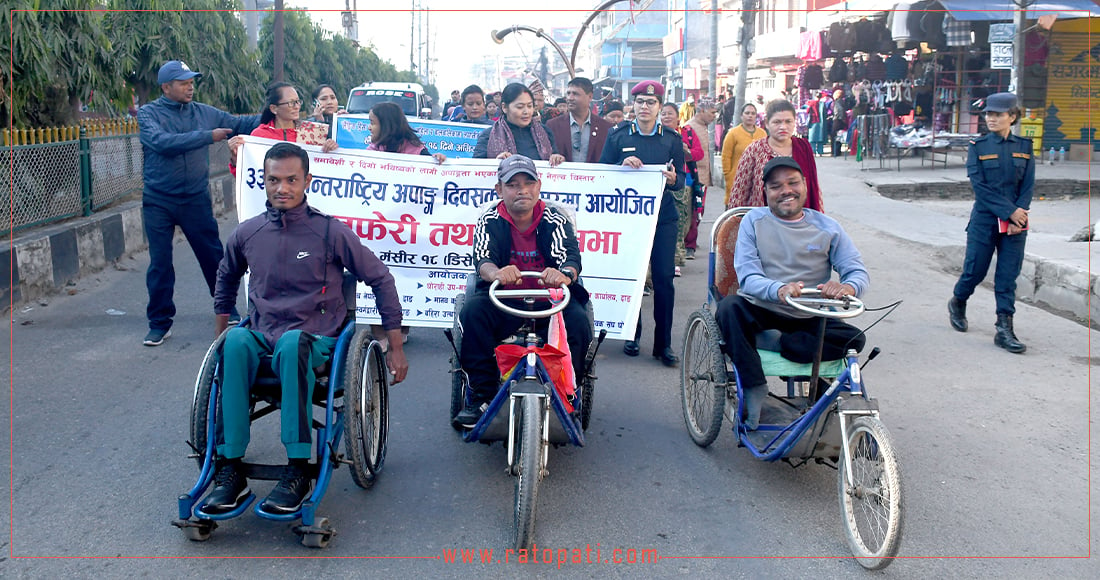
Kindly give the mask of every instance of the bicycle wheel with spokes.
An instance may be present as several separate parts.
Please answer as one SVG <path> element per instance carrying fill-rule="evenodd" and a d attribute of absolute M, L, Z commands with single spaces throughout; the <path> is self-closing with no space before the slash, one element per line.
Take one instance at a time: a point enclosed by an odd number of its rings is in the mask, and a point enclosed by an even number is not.
<path fill-rule="evenodd" d="M 708 309 L 700 309 L 690 315 L 685 333 L 681 367 L 681 384 L 683 413 L 688 432 L 694 442 L 701 447 L 709 446 L 716 439 L 721 427 L 726 396 L 726 372 L 724 356 L 719 346 L 720 334 L 716 322 Z"/>
<path fill-rule="evenodd" d="M 386 452 L 388 432 L 388 371 L 380 345 L 372 340 L 369 329 L 364 328 L 356 331 L 349 349 L 344 381 L 344 423 L 345 449 L 352 464 L 352 474 L 354 482 L 361 488 L 368 489 L 374 484 L 383 466 Z"/>
<path fill-rule="evenodd" d="M 903 513 L 900 469 L 891 436 L 880 420 L 874 417 L 864 416 L 855 419 L 848 427 L 844 439 L 850 459 L 851 481 L 847 477 L 848 467 L 842 450 L 837 473 L 841 511 L 849 544 L 860 565 L 870 570 L 882 569 L 891 563 L 899 548 L 903 522 Z"/>
<path fill-rule="evenodd" d="M 538 487 L 542 477 L 542 459 L 544 455 L 546 443 L 543 438 L 543 424 L 542 397 L 524 395 L 517 420 L 521 424 L 519 431 L 521 438 L 517 443 L 518 451 L 518 472 L 515 485 L 514 510 L 513 546 L 517 550 L 531 547 L 536 515 Z"/>

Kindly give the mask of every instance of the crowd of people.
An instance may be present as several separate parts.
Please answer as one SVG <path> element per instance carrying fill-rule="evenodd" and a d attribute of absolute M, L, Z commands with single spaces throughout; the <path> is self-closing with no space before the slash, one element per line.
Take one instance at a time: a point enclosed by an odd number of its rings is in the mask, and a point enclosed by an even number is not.
<path fill-rule="evenodd" d="M 815 160 L 823 147 L 796 135 L 796 109 L 787 99 L 736 105 L 730 97 L 718 102 L 703 95 L 678 105 L 666 100 L 665 86 L 653 80 L 635 84 L 628 103 L 596 95 L 589 78 L 571 78 L 564 96 L 549 103 L 542 83 L 512 83 L 490 94 L 475 84 L 452 92 L 442 111 L 445 121 L 483 125 L 473 157 L 498 160 L 499 205 L 476 223 L 474 255 L 480 292 L 492 282 L 519 283 L 519 270 L 540 270 L 543 284 L 557 288 L 578 282 L 582 260 L 573 225 L 539 199 L 541 180 L 532 160 L 611 164 L 627 167 L 662 166 L 665 180 L 649 261 L 654 328 L 651 355 L 670 368 L 680 364 L 672 342 L 675 278 L 697 250 L 698 229 L 716 158 L 720 156 L 726 207 L 754 206 L 741 229 L 734 261 L 743 293 L 724 299 L 716 311 L 727 354 L 745 378 L 750 426 L 758 419 L 763 380 L 750 335 L 761 328 L 780 328 L 793 336 L 786 343 L 793 361 L 807 353 L 797 336 L 807 329 L 780 306 L 785 296 L 798 296 L 804 285 L 815 285 L 828 297 L 859 296 L 869 283 L 859 253 L 838 224 L 823 214 L 823 197 Z M 138 115 L 144 158 L 143 220 L 150 250 L 147 346 L 160 346 L 169 335 L 174 316 L 172 238 L 179 225 L 196 255 L 214 301 L 215 328 L 220 333 L 239 319 L 235 295 L 242 275 L 250 271 L 248 326 L 231 329 L 224 343 L 225 440 L 218 443 L 216 486 L 202 508 L 209 513 L 234 511 L 251 492 L 238 467 L 248 444 L 247 391 L 261 354 L 271 354 L 287 400 L 309 401 L 313 369 L 328 359 L 344 310 L 339 289 L 339 273 L 346 269 L 373 289 L 388 345 L 387 360 L 397 382 L 407 374 L 401 311 L 393 275 L 345 224 L 311 208 L 304 196 L 311 179 L 308 156 L 295 142 L 336 149 L 331 126 L 340 103 L 331 85 L 315 87 L 311 114 L 303 120 L 301 94 L 289 83 L 270 84 L 261 115 L 235 116 L 193 101 L 194 83 L 202 75 L 180 61 L 169 61 L 158 72 L 163 96 L 141 108 Z M 966 264 L 948 307 L 951 326 L 966 332 L 966 303 L 996 254 L 997 346 L 1014 353 L 1025 352 L 1013 329 L 1015 279 L 1021 266 L 1034 173 L 1030 140 L 1009 133 L 1020 116 L 1014 95 L 1002 93 L 989 97 L 987 112 L 991 134 L 972 142 L 968 170 L 977 198 L 968 233 Z M 229 139 L 232 166 L 245 133 L 285 142 L 270 148 L 264 160 L 267 211 L 241 223 L 222 247 L 208 189 L 207 145 Z M 289 462 L 285 476 L 261 506 L 272 513 L 294 513 L 312 490 L 306 467 L 311 447 L 309 428 L 299 429 L 308 404 L 284 405 L 282 434 Z M 498 375 L 491 361 L 494 337 L 466 332 L 460 350 L 469 377 L 471 397 L 454 421 L 467 427 L 476 423 L 497 387 Z M 370 109 L 371 150 L 447 159 L 425 147 L 397 104 L 382 102 Z M 591 332 L 584 320 L 582 286 L 577 306 L 566 316 L 574 362 L 582 360 Z M 484 301 L 470 300 L 462 317 L 474 327 L 504 329 L 516 321 L 498 317 Z M 853 328 L 830 326 L 826 345 L 852 343 Z M 639 319 L 634 335 L 622 348 L 627 357 L 640 355 L 643 322 Z M 791 244 L 828 246 L 827 256 L 801 256 Z M 771 245 L 754 246 L 762 234 Z M 842 280 L 829 281 L 833 268 Z"/>

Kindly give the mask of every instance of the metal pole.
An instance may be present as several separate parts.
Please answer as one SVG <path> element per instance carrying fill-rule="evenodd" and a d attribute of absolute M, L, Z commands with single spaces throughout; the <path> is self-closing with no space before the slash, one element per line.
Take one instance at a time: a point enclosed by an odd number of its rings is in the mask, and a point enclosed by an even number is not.
<path fill-rule="evenodd" d="M 415 56 L 414 55 L 415 39 L 416 25 L 415 27 L 416 7 L 416 0 L 411 0 L 410 17 L 410 40 L 409 44 L 410 54 L 410 71 L 415 72 L 416 68 Z"/>
<path fill-rule="evenodd" d="M 1032 3 L 1031 0 L 1016 0 L 1017 9 L 1014 15 L 1015 31 L 1013 39 L 1014 52 L 1010 78 L 1011 90 L 1015 92 L 1022 111 L 1024 105 L 1024 83 L 1022 71 L 1024 59 L 1025 37 L 1023 32 L 1026 27 L 1026 14 L 1028 6 Z M 1019 135 L 1021 125 L 1017 123 L 1013 128 L 1013 133 Z"/>
<path fill-rule="evenodd" d="M 746 92 L 748 60 L 751 54 L 750 49 L 755 29 L 756 12 L 754 8 L 754 0 L 742 0 L 741 15 L 742 20 L 738 71 L 735 83 L 735 102 L 738 107 L 742 107 L 746 102 Z"/>
<path fill-rule="evenodd" d="M 708 94 L 714 98 L 717 98 L 717 70 L 718 40 L 719 0 L 711 0 L 710 55 L 709 77 Z"/>
<path fill-rule="evenodd" d="M 274 46 L 273 50 L 274 68 L 273 75 L 275 81 L 284 81 L 285 47 L 283 9 L 284 5 L 283 0 L 275 0 L 275 9 L 273 27 L 273 36 Z"/>
<path fill-rule="evenodd" d="M 572 61 L 567 58 L 563 48 L 550 36 L 543 31 L 543 29 L 524 25 L 514 25 L 510 27 L 499 31 L 494 30 L 491 34 L 493 39 L 497 44 L 501 44 L 506 36 L 511 33 L 521 31 L 531 32 L 544 39 L 555 49 L 566 65 L 571 79 L 576 76 Z"/>

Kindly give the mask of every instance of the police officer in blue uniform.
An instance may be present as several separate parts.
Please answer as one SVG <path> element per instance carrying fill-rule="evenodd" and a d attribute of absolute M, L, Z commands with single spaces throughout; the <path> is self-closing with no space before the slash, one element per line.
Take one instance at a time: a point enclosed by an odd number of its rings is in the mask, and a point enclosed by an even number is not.
<path fill-rule="evenodd" d="M 635 120 L 621 123 L 608 135 L 599 163 L 621 165 L 638 168 L 645 164 L 665 166 L 665 193 L 662 197 L 650 259 L 653 282 L 654 316 L 655 328 L 652 354 L 667 366 L 676 367 L 680 360 L 671 346 L 674 300 L 674 256 L 676 243 L 678 215 L 671 192 L 683 188 L 686 179 L 682 141 L 675 132 L 665 130 L 657 120 L 664 94 L 664 87 L 656 81 L 643 81 L 633 88 Z M 639 356 L 641 325 L 640 319 L 635 338 L 624 345 L 624 353 L 630 356 Z"/>
<path fill-rule="evenodd" d="M 1013 353 L 1022 353 L 1027 349 L 1014 334 L 1013 322 L 1016 282 L 1024 258 L 1029 209 L 1034 185 L 1035 163 L 1032 154 L 1032 140 L 1011 134 L 1011 127 L 1020 120 L 1020 109 L 1013 93 L 996 93 L 988 97 L 984 112 L 990 133 L 971 141 L 968 150 L 967 171 L 975 196 L 975 202 L 967 229 L 967 243 L 963 273 L 954 288 L 953 296 L 948 304 L 949 319 L 953 328 L 961 332 L 967 331 L 966 302 L 987 274 L 994 252 L 998 255 L 994 283 L 997 315 L 995 345 Z"/>

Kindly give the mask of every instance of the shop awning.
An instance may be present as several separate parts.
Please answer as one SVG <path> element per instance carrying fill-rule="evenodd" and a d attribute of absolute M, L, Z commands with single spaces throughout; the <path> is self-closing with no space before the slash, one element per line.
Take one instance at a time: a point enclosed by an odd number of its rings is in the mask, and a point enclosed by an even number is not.
<path fill-rule="evenodd" d="M 1027 0 L 939 0 L 942 5 L 956 20 L 965 21 L 983 20 L 990 21 L 1012 21 L 1019 4 L 1024 4 Z M 1057 14 L 1059 19 L 1087 17 L 1100 17 L 1100 6 L 1091 0 L 1032 0 L 1027 9 L 1027 19 L 1032 20 L 1047 14 Z"/>

